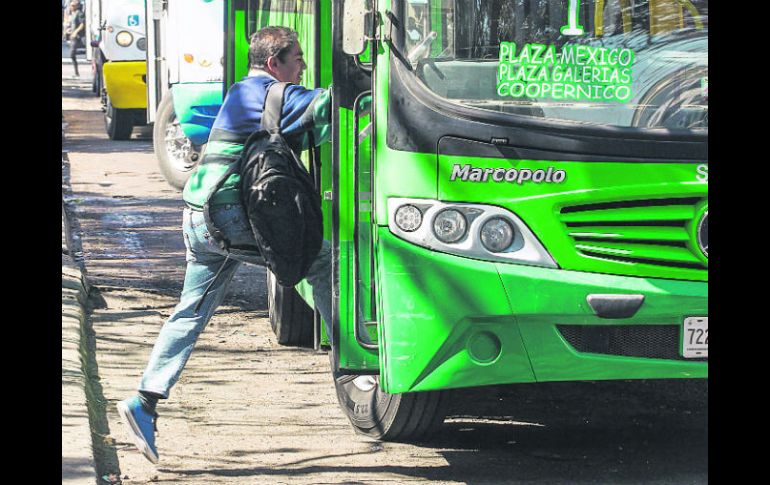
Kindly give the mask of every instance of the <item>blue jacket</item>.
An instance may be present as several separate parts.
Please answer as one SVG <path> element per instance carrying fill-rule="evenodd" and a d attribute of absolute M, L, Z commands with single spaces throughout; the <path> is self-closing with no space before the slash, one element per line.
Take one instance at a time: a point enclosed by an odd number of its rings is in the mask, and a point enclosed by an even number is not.
<path fill-rule="evenodd" d="M 277 81 L 265 72 L 254 76 L 248 76 L 231 87 L 226 96 L 213 125 L 202 161 L 188 180 L 183 192 L 184 201 L 193 208 L 201 209 L 209 193 L 218 180 L 238 158 L 249 135 L 261 127 L 262 112 L 268 87 Z M 320 88 L 311 90 L 299 85 L 288 85 L 285 91 L 281 123 L 281 132 L 290 144 L 302 150 L 308 148 L 308 132 L 313 129 L 316 145 L 328 140 L 330 125 L 330 96 L 327 90 Z M 211 206 L 239 202 L 239 174 L 232 174 L 212 199 Z"/>

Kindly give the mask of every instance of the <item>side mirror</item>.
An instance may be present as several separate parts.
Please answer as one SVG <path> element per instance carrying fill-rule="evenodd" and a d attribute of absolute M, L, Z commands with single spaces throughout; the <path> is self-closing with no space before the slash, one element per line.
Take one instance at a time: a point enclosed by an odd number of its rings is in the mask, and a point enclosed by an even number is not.
<path fill-rule="evenodd" d="M 372 31 L 373 15 L 370 4 L 370 0 L 345 0 L 343 7 L 343 27 L 342 31 L 343 39 L 343 52 L 350 55 L 361 55 L 365 50 L 368 37 Z"/>

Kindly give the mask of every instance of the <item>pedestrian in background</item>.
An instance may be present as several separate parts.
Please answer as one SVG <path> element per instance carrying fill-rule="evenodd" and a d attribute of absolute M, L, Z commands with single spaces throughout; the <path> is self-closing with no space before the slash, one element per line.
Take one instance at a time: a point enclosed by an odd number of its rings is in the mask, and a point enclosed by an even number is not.
<path fill-rule="evenodd" d="M 71 0 L 65 22 L 66 25 L 65 32 L 70 43 L 70 57 L 73 63 L 75 73 L 74 77 L 78 79 L 79 73 L 77 59 L 77 52 L 79 48 L 84 48 L 85 28 L 85 15 L 81 8 L 80 0 Z"/>

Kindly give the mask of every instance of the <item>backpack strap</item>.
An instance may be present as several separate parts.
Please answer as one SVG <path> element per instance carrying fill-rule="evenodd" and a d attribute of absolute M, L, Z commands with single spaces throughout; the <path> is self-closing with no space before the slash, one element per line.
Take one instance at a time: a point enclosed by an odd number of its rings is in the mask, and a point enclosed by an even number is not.
<path fill-rule="evenodd" d="M 286 82 L 277 82 L 270 85 L 267 92 L 262 114 L 261 125 L 262 128 L 272 133 L 280 133 L 280 124 L 282 116 L 282 110 L 284 102 L 284 93 L 287 86 L 292 83 Z"/>
<path fill-rule="evenodd" d="M 255 245 L 232 245 L 230 241 L 224 234 L 215 224 L 212 219 L 210 213 L 211 207 L 210 203 L 213 196 L 224 184 L 230 176 L 240 171 L 242 161 L 240 158 L 235 162 L 233 162 L 229 168 L 218 180 L 209 194 L 202 208 L 205 223 L 210 237 L 220 248 L 228 253 L 251 256 L 261 255 L 259 247 Z"/>
<path fill-rule="evenodd" d="M 210 215 L 210 203 L 213 196 L 224 184 L 227 179 L 233 174 L 238 173 L 241 165 L 241 158 L 230 164 L 229 168 L 217 181 L 209 193 L 203 206 L 202 210 L 206 226 L 210 236 L 224 251 L 229 251 L 230 247 L 230 242 L 224 235 L 215 225 Z"/>

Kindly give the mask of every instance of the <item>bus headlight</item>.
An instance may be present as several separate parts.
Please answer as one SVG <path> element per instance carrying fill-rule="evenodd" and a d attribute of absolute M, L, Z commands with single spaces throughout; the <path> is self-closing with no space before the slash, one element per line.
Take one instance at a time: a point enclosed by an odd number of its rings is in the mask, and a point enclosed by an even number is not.
<path fill-rule="evenodd" d="M 144 37 L 142 37 L 137 40 L 136 45 L 137 48 L 142 51 L 146 51 L 147 47 L 147 39 Z"/>
<path fill-rule="evenodd" d="M 431 199 L 389 198 L 387 202 L 389 215 L 388 224 L 390 231 L 397 236 L 409 242 L 435 251 L 482 260 L 509 263 L 515 263 L 557 268 L 557 264 L 536 236 L 518 216 L 509 210 L 494 205 L 463 203 L 449 203 Z M 422 221 L 433 221 L 424 225 Z"/>
<path fill-rule="evenodd" d="M 482 225 L 480 233 L 481 242 L 487 249 L 493 252 L 501 252 L 507 249 L 512 245 L 514 238 L 514 233 L 513 228 L 509 222 L 502 218 L 496 217 L 490 219 Z"/>
<path fill-rule="evenodd" d="M 459 241 L 466 234 L 467 222 L 462 213 L 454 209 L 447 209 L 440 212 L 434 220 L 433 227 L 434 233 L 439 240 L 445 243 L 451 243 Z"/>
<path fill-rule="evenodd" d="M 116 43 L 123 47 L 128 47 L 133 41 L 133 36 L 130 32 L 126 31 L 120 31 L 116 36 Z"/>
<path fill-rule="evenodd" d="M 418 208 L 413 205 L 408 204 L 399 207 L 396 211 L 395 216 L 395 221 L 400 229 L 406 232 L 412 232 L 418 229 L 422 223 L 422 214 Z"/>

